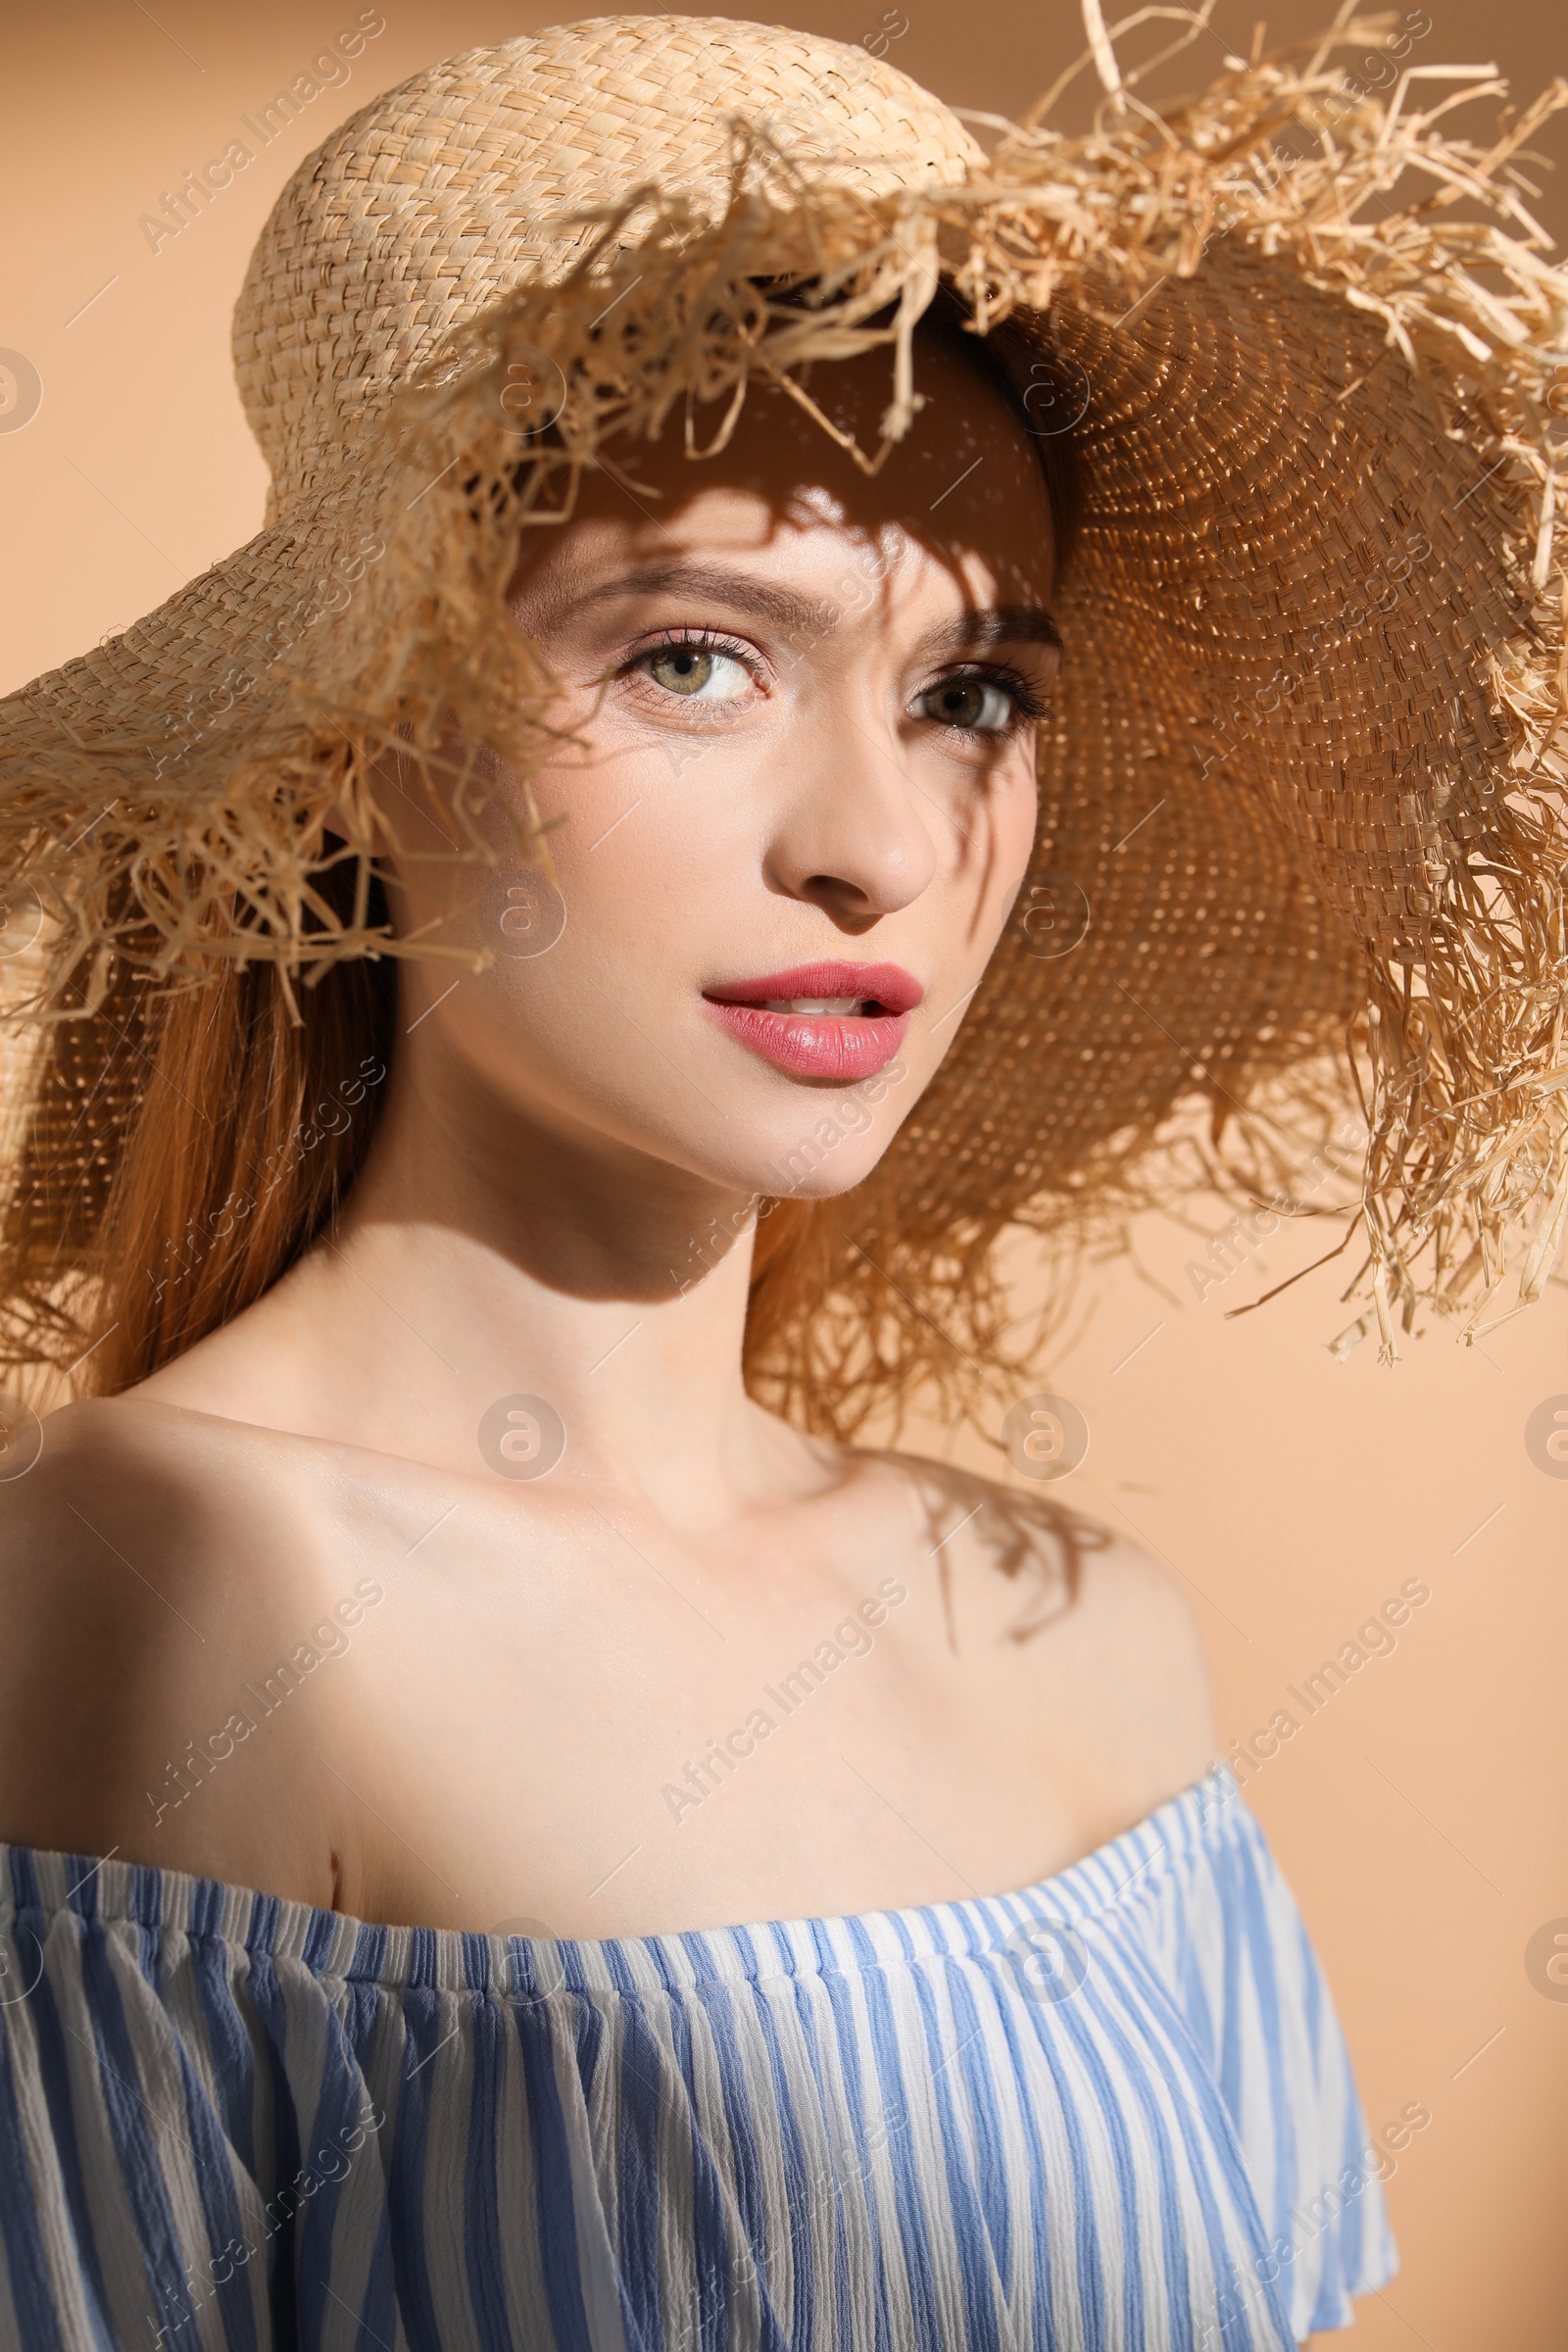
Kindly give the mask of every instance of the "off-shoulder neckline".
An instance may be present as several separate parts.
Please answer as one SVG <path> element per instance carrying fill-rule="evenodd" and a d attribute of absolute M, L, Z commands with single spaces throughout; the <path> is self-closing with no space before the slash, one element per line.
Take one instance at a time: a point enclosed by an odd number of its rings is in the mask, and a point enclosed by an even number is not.
<path fill-rule="evenodd" d="M 1228 1814 L 1247 1816 L 1235 1775 L 1223 1760 L 1141 1820 L 1059 1871 L 1005 1893 L 854 1914 L 810 1916 L 605 1938 L 545 1938 L 370 1922 L 296 1899 L 112 1855 L 100 1858 L 0 1841 L 0 1920 L 40 1941 L 37 1922 L 74 1915 L 80 1924 L 123 1925 L 155 1942 L 172 1936 L 221 1942 L 256 1969 L 294 1961 L 318 1978 L 404 1987 L 525 1994 L 692 1985 L 705 1980 L 815 1973 L 901 1959 L 973 1955 L 1036 1921 L 1068 1931 L 1116 1907 L 1188 1853 L 1214 1840 Z"/>

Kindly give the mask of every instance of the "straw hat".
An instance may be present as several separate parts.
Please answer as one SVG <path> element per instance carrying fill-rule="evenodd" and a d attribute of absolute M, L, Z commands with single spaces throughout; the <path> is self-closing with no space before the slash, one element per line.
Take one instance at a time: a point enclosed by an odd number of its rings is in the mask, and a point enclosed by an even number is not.
<path fill-rule="evenodd" d="M 1105 92 L 1090 136 L 965 122 L 866 48 L 723 19 L 604 18 L 475 50 L 423 72 L 355 114 L 293 174 L 256 248 L 234 317 L 238 383 L 273 478 L 263 531 L 126 633 L 0 703 L 0 866 L 16 924 L 35 906 L 40 980 L 17 1035 L 48 1041 L 19 1074 L 32 1140 L 20 1164 L 35 1241 L 53 1216 L 57 1266 L 84 1253 L 171 982 L 225 957 L 270 957 L 296 980 L 373 943 L 373 901 L 324 888 L 333 799 L 368 844 L 373 755 L 391 739 L 432 746 L 449 712 L 525 770 L 546 708 L 500 594 L 528 514 L 559 511 L 595 450 L 696 425 L 705 448 L 745 381 L 880 343 L 888 349 L 891 436 L 914 414 L 917 318 L 945 279 L 1003 356 L 1042 444 L 1066 435 L 1079 519 L 1059 614 L 1068 659 L 1042 743 L 1040 838 L 1014 919 L 938 1076 L 860 1198 L 918 1298 L 952 1293 L 1009 1222 L 1079 1231 L 1147 1195 L 1151 1155 L 1180 1112 L 1209 1164 L 1289 1181 L 1291 1153 L 1357 1081 L 1369 1127 L 1364 1232 L 1376 1312 L 1494 1298 L 1509 1249 L 1526 1298 L 1541 1290 L 1568 1202 L 1561 820 L 1568 600 L 1555 464 L 1568 380 L 1568 279 L 1547 268 L 1511 166 L 1562 84 L 1482 150 L 1438 126 L 1454 81 L 1403 76 L 1387 105 L 1346 83 L 1342 52 L 1400 49 L 1388 18 L 1246 67 L 1161 119 L 1129 92 L 1091 0 L 1090 44 Z M 847 1250 L 843 1296 L 877 1280 Z"/>

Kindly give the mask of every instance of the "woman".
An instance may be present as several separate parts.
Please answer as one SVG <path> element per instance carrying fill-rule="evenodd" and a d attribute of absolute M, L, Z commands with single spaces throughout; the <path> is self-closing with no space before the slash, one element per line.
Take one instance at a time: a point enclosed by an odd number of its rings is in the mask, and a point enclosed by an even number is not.
<path fill-rule="evenodd" d="M 1062 172 L 1129 198 L 1150 140 L 1110 84 L 1123 157 L 1015 143 L 1009 182 L 935 101 L 860 51 L 724 22 L 606 20 L 452 60 L 364 110 L 296 173 L 261 242 L 236 319 L 236 362 L 274 480 L 267 531 L 88 669 L 42 682 L 10 708 L 16 877 L 36 891 L 42 1035 L 8 1236 L 14 1356 L 73 1366 L 81 1402 L 11 1414 L 4 1597 L 3 2342 L 35 2345 L 1271 2345 L 1344 2323 L 1394 2258 L 1346 2051 L 1294 1906 L 1216 1749 L 1197 1630 L 1162 1570 L 1040 1491 L 1077 1456 L 1070 1416 L 1012 1377 L 1008 1484 L 844 1442 L 879 1403 L 1002 1363 L 988 1247 L 1049 1193 L 1083 1215 L 1195 1084 L 1222 1111 L 1344 1025 L 1435 1024 L 1388 975 L 1419 923 L 1407 872 L 1427 874 L 1426 970 L 1457 970 L 1464 942 L 1436 908 L 1445 838 L 1503 840 L 1480 658 L 1517 637 L 1516 509 L 1485 440 L 1524 365 L 1513 352 L 1467 409 L 1476 448 L 1443 439 L 1408 374 L 1357 408 L 1356 368 L 1396 370 L 1359 310 L 1247 244 L 1276 199 L 1259 175 L 1224 255 L 1127 328 L 1102 297 L 1142 261 L 1104 237 L 1068 271 Z M 1373 1102 L 1375 1311 L 1414 1295 L 1417 1243 L 1448 1279 L 1470 1194 L 1396 1198 L 1409 1093 Z M 1401 836 L 1389 814 L 1391 639 L 1445 614 L 1445 689 Z M 1351 627 L 1317 581 L 1279 618 L 1303 514 L 1395 593 Z M 1304 356 L 1344 404 L 1312 442 L 1258 444 L 1260 385 Z M 1184 728 L 1216 662 L 1246 681 L 1236 764 Z M 1256 125 L 1298 81 L 1262 68 L 1211 104 Z M 1285 746 L 1307 760 L 1289 833 L 1262 803 Z M 1375 549 L 1348 527 L 1377 456 L 1388 512 Z M 766 119 L 731 176 L 731 108 Z M 1250 490 L 1211 488 L 1250 450 Z"/>

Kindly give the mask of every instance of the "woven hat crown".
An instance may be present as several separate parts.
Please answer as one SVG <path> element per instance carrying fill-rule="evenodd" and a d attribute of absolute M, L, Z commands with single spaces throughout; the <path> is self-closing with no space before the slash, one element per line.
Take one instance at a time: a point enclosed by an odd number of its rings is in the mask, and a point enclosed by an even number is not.
<path fill-rule="evenodd" d="M 571 215 L 619 203 L 642 182 L 723 214 L 738 115 L 771 140 L 788 166 L 871 198 L 906 183 L 955 184 L 984 160 L 975 142 L 948 108 L 900 72 L 857 46 L 728 20 L 610 17 L 469 52 L 433 67 L 357 112 L 296 172 L 277 202 L 254 253 L 234 315 L 233 354 L 246 414 L 273 475 L 270 519 L 285 513 L 457 327 L 514 283 L 566 269 L 585 237 Z"/>

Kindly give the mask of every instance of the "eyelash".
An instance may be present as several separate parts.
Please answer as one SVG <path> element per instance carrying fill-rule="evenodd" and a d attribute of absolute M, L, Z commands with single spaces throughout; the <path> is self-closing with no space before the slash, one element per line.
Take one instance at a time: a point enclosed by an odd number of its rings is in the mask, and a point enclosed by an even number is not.
<path fill-rule="evenodd" d="M 1013 704 L 1014 724 L 996 733 L 1010 733 L 1042 717 L 1047 708 L 1047 699 L 1021 672 L 1006 664 L 968 662 L 948 669 L 921 692 L 928 695 L 947 683 L 970 681 L 996 686 L 1007 695 Z"/>
<path fill-rule="evenodd" d="M 639 648 L 624 665 L 622 675 L 637 671 L 659 655 L 668 651 L 689 651 L 724 657 L 735 661 L 756 680 L 759 675 L 759 664 L 753 649 L 710 629 L 691 627 L 666 629 L 654 641 Z"/>
<path fill-rule="evenodd" d="M 932 693 L 945 682 L 969 680 L 994 685 L 1006 694 L 1013 705 L 1014 720 L 1007 728 L 991 731 L 1010 735 L 1043 716 L 1047 707 L 1046 697 L 1010 664 L 957 663 L 920 690 L 922 695 Z M 750 648 L 711 629 L 685 626 L 666 630 L 651 643 L 640 647 L 624 665 L 621 675 L 634 674 L 661 653 L 671 650 L 707 653 L 734 660 L 757 681 L 759 673 L 758 660 Z M 975 730 L 950 729 L 956 733 L 971 733 Z"/>

